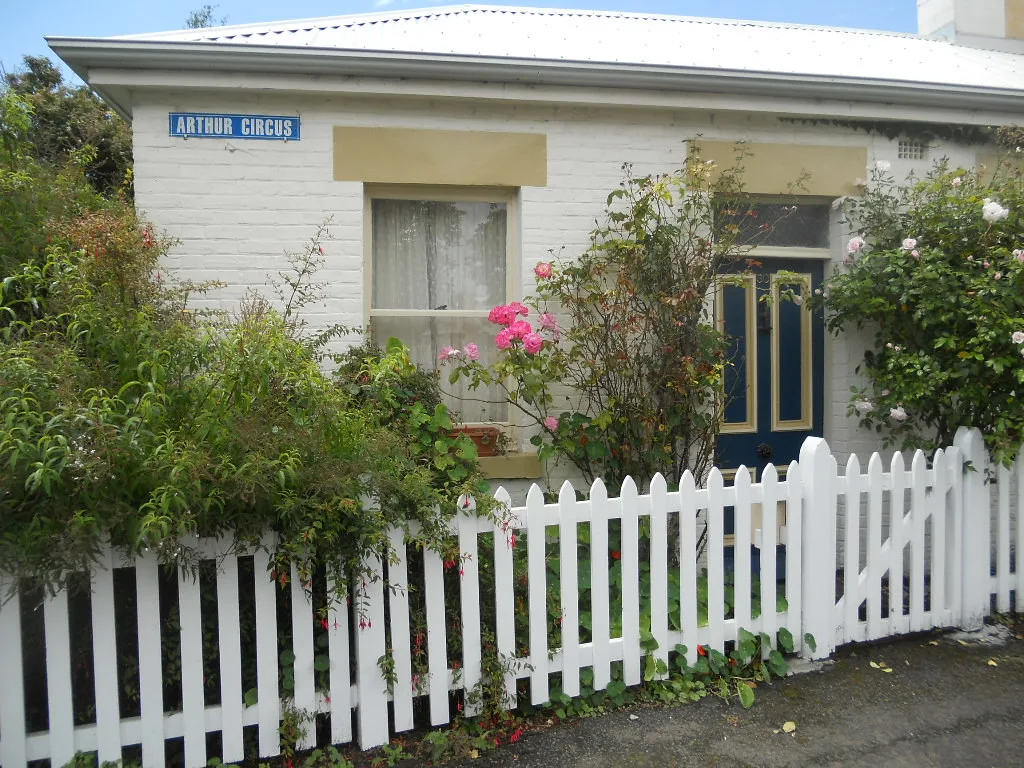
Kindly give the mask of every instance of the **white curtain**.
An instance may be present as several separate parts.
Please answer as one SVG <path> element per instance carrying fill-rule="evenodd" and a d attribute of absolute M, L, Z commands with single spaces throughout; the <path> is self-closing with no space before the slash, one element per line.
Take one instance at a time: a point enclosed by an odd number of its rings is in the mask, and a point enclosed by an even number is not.
<path fill-rule="evenodd" d="M 372 312 L 371 329 L 375 340 L 382 345 L 390 335 L 399 338 L 410 347 L 414 360 L 427 368 L 436 368 L 438 354 L 446 345 L 461 349 L 471 342 L 479 346 L 482 363 L 490 362 L 495 356 L 494 335 L 498 329 L 484 318 L 445 317 L 446 310 L 470 310 L 484 312 L 506 301 L 506 265 L 507 215 L 505 204 L 480 202 L 445 202 L 379 199 L 372 202 L 372 311 L 385 311 L 383 315 Z M 509 413 L 497 389 L 469 391 L 464 382 L 451 386 L 443 372 L 441 388 L 451 396 L 444 398 L 463 422 L 506 421 Z M 422 317 L 389 317 L 386 310 L 423 310 Z"/>

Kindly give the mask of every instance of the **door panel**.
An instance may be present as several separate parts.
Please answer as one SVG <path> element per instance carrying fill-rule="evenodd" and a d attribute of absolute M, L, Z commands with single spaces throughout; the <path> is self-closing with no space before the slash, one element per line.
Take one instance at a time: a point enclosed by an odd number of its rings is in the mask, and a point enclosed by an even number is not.
<path fill-rule="evenodd" d="M 824 367 L 824 325 L 821 311 L 812 312 L 805 301 L 802 305 L 780 297 L 789 289 L 807 295 L 820 287 L 824 272 L 821 260 L 768 260 L 720 289 L 716 304 L 717 325 L 727 336 L 731 364 L 725 374 L 726 399 L 723 426 L 718 444 L 718 465 L 724 470 L 744 465 L 760 472 L 768 462 L 784 467 L 797 458 L 805 437 L 822 434 Z M 780 276 L 779 272 L 796 273 L 795 277 Z"/>

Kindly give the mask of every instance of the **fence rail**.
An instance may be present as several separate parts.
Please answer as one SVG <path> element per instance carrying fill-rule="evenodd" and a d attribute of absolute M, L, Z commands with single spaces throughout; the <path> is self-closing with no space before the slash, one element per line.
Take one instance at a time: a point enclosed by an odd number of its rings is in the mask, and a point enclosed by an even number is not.
<path fill-rule="evenodd" d="M 0 765 L 12 768 L 40 759 L 62 766 L 77 752 L 96 752 L 101 762 L 138 754 L 144 766 L 164 765 L 173 743 L 186 766 L 203 766 L 213 756 L 232 763 L 254 748 L 264 758 L 281 753 L 281 718 L 299 713 L 310 718 L 298 748 L 325 741 L 375 746 L 425 720 L 435 726 L 450 722 L 455 706 L 474 714 L 487 656 L 501 660 L 507 707 L 524 695 L 535 705 L 549 701 L 553 688 L 574 697 L 585 687 L 603 690 L 615 679 L 640 684 L 645 654 L 666 662 L 679 644 L 694 664 L 700 645 L 725 651 L 742 629 L 774 636 L 788 626 L 805 656 L 825 657 L 838 645 L 946 626 L 976 628 L 991 606 L 1009 611 L 1024 585 L 1016 554 L 1024 544 L 1024 463 L 989 469 L 979 433 L 964 430 L 953 446 L 933 456 L 895 454 L 886 469 L 877 453 L 865 465 L 851 456 L 842 473 L 824 440 L 810 438 L 783 476 L 769 464 L 756 484 L 742 467 L 729 487 L 715 468 L 700 489 L 688 472 L 673 490 L 657 475 L 644 495 L 628 479 L 615 499 L 596 481 L 582 500 L 568 482 L 550 504 L 535 486 L 519 508 L 499 489 L 510 514 L 503 525 L 463 513 L 453 523 L 461 557 L 455 561 L 409 547 L 401 530 L 390 533 L 397 561 L 367 563 L 378 578 L 347 586 L 351 601 L 332 599 L 342 585 L 270 577 L 270 537 L 257 552 L 236 553 L 223 540 L 186 542 L 209 567 L 167 575 L 152 552 L 126 562 L 109 549 L 88 578 L 88 598 L 65 591 L 48 597 L 24 590 L 0 610 Z M 802 645 L 805 632 L 816 637 L 816 651 Z"/>

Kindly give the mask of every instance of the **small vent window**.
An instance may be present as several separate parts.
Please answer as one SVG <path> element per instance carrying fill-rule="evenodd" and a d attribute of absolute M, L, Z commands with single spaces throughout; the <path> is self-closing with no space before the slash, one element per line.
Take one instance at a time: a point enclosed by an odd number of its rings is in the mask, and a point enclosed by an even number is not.
<path fill-rule="evenodd" d="M 916 140 L 904 139 L 900 139 L 898 143 L 898 158 L 902 160 L 923 160 L 926 158 L 927 148 L 923 142 Z"/>

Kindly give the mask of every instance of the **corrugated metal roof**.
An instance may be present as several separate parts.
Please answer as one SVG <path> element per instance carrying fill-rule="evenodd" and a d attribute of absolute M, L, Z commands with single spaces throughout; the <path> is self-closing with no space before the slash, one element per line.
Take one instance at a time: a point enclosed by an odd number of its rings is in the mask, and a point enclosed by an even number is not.
<path fill-rule="evenodd" d="M 631 66 L 645 66 L 826 77 L 1018 90 L 1024 92 L 1024 55 L 984 50 L 912 35 L 852 29 L 618 12 L 546 9 L 479 5 L 462 5 L 391 13 L 381 13 L 126 36 L 117 40 L 209 43 L 416 54 L 438 54 Z"/>

